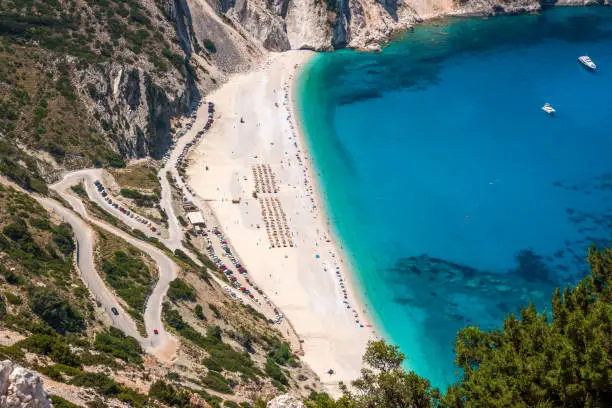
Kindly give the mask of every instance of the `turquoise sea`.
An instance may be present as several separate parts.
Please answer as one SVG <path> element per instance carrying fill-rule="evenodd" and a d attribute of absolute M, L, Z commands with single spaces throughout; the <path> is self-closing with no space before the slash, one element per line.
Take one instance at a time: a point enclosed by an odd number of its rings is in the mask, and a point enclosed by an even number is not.
<path fill-rule="evenodd" d="M 408 358 L 407 366 L 442 388 L 457 379 L 452 343 L 459 328 L 477 323 L 485 329 L 499 326 L 504 316 L 533 301 L 540 308 L 548 306 L 553 287 L 574 282 L 588 272 L 585 257 L 590 244 L 608 245 L 612 229 L 612 8 L 557 8 L 535 15 L 450 19 L 416 27 L 376 54 L 345 51 L 317 55 L 306 65 L 298 80 L 298 112 L 316 168 L 329 219 L 355 271 L 361 295 L 382 334 L 391 342 L 399 345 Z M 598 65 L 597 73 L 589 72 L 576 61 L 578 56 L 588 54 Z M 550 118 L 540 108 L 549 101 L 558 113 Z"/>

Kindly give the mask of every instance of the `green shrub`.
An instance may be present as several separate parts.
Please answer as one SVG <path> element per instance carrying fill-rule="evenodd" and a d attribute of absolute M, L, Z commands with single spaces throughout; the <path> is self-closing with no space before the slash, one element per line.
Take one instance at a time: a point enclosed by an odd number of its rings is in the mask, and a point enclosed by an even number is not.
<path fill-rule="evenodd" d="M 29 220 L 30 226 L 40 230 L 50 230 L 51 228 L 48 217 L 44 216 L 44 217 L 37 218 L 33 218 Z"/>
<path fill-rule="evenodd" d="M 50 395 L 49 398 L 50 399 L 52 403 L 54 408 L 80 408 L 79 406 L 70 402 L 59 396 L 55 395 Z"/>
<path fill-rule="evenodd" d="M 216 47 L 212 40 L 206 38 L 206 39 L 203 40 L 203 44 L 207 51 L 211 53 L 215 53 L 216 51 Z"/>
<path fill-rule="evenodd" d="M 137 407 L 137 408 L 150 406 L 147 397 L 130 388 L 122 386 L 106 375 L 101 373 L 91 373 L 87 372 L 76 376 L 70 380 L 69 384 L 87 388 L 92 388 L 105 397 L 116 398 L 132 407 Z"/>
<path fill-rule="evenodd" d="M 288 385 L 288 381 L 286 377 L 281 369 L 270 356 L 266 359 L 265 371 L 268 376 L 284 385 Z"/>
<path fill-rule="evenodd" d="M 186 263 L 190 266 L 196 268 L 197 268 L 197 266 L 193 260 L 183 251 L 182 250 L 177 248 L 174 252 L 175 256 L 180 260 Z"/>
<path fill-rule="evenodd" d="M 282 365 L 287 365 L 287 363 L 294 359 L 293 355 L 292 355 L 290 347 L 288 343 L 282 343 L 279 341 L 275 346 L 269 353 L 269 355 L 277 364 Z"/>
<path fill-rule="evenodd" d="M 82 185 L 75 185 L 71 186 L 71 188 L 76 194 L 83 198 L 88 198 L 87 192 L 86 191 L 83 187 Z"/>
<path fill-rule="evenodd" d="M 126 335 L 120 330 L 114 327 L 112 327 L 107 330 L 96 335 L 94 345 L 96 349 L 110 354 L 113 356 L 125 361 L 138 364 L 142 363 L 142 356 L 143 351 L 137 340 L 132 337 Z"/>
<path fill-rule="evenodd" d="M 202 380 L 202 385 L 206 388 L 222 393 L 227 394 L 233 394 L 233 391 L 229 384 L 227 379 L 221 374 L 219 372 L 209 371 L 206 376 Z"/>
<path fill-rule="evenodd" d="M 17 294 L 10 292 L 6 292 L 5 295 L 7 300 L 9 304 L 15 305 L 19 305 L 22 304 L 22 298 Z"/>
<path fill-rule="evenodd" d="M 53 236 L 52 238 L 54 242 L 57 246 L 60 251 L 66 256 L 71 254 L 74 248 L 74 242 L 72 234 L 72 230 L 69 224 L 63 223 L 52 229 Z"/>
<path fill-rule="evenodd" d="M 127 188 L 122 188 L 120 191 L 120 195 L 130 199 L 134 200 L 135 204 L 140 207 L 151 207 L 159 201 L 159 197 L 157 195 L 153 195 L 143 194 L 136 190 Z"/>
<path fill-rule="evenodd" d="M 149 395 L 150 397 L 170 406 L 175 407 L 190 407 L 190 396 L 187 391 L 178 389 L 171 385 L 161 380 L 159 380 L 152 384 L 149 390 Z"/>
<path fill-rule="evenodd" d="M 205 321 L 207 320 L 205 315 L 204 315 L 202 306 L 199 304 L 195 307 L 194 311 L 197 317 L 201 320 Z"/>
<path fill-rule="evenodd" d="M 31 289 L 29 299 L 32 311 L 59 333 L 63 334 L 67 332 L 79 332 L 85 329 L 85 323 L 82 315 L 72 307 L 67 300 L 51 289 L 39 287 Z"/>
<path fill-rule="evenodd" d="M 221 365 L 215 358 L 211 356 L 203 360 L 203 364 L 210 370 L 212 371 L 221 372 L 223 369 Z"/>
<path fill-rule="evenodd" d="M 129 306 L 137 312 L 137 316 L 141 315 L 145 308 L 147 298 L 153 286 L 153 279 L 150 274 L 147 265 L 141 260 L 122 251 L 116 251 L 110 259 L 103 262 L 102 269 L 106 281 Z"/>
<path fill-rule="evenodd" d="M 224 407 L 233 408 L 240 408 L 240 407 L 237 403 L 232 401 L 226 400 L 223 404 Z"/>
<path fill-rule="evenodd" d="M 43 367 L 38 367 L 37 366 L 36 371 L 49 377 L 54 380 L 59 381 L 63 381 L 63 377 L 60 371 L 58 370 L 53 366 L 45 366 Z"/>
<path fill-rule="evenodd" d="M 19 347 L 14 345 L 12 346 L 6 346 L 0 345 L 0 360 L 4 360 L 7 359 L 12 361 L 16 361 L 18 362 L 24 360 L 25 354 Z"/>
<path fill-rule="evenodd" d="M 44 334 L 38 333 L 32 335 L 29 337 L 16 343 L 15 346 L 23 348 L 31 352 L 47 356 L 57 363 L 59 363 L 74 367 L 79 367 L 81 364 L 79 357 L 72 352 L 66 343 L 64 338 L 54 334 Z"/>
<path fill-rule="evenodd" d="M 215 315 L 215 317 L 219 319 L 223 317 L 222 316 L 218 309 L 215 305 L 211 304 L 208 304 L 209 308 Z"/>
<path fill-rule="evenodd" d="M 178 278 L 170 282 L 170 284 L 167 293 L 168 298 L 174 302 L 181 300 L 196 301 L 196 292 L 194 288 L 186 283 L 182 280 Z"/>
<path fill-rule="evenodd" d="M 5 318 L 7 314 L 6 304 L 3 296 L 1 294 L 0 296 L 0 321 L 3 321 Z"/>
<path fill-rule="evenodd" d="M 224 343 L 219 339 L 221 330 L 217 333 L 218 328 L 209 330 L 207 336 L 204 336 L 187 324 L 176 310 L 172 308 L 170 303 L 165 302 L 163 306 L 163 315 L 166 322 L 169 326 L 177 330 L 180 335 L 207 351 L 223 369 L 232 372 L 240 372 L 249 377 L 260 374 L 260 371 L 255 367 L 248 353 L 240 353 L 235 350 L 229 345 Z"/>

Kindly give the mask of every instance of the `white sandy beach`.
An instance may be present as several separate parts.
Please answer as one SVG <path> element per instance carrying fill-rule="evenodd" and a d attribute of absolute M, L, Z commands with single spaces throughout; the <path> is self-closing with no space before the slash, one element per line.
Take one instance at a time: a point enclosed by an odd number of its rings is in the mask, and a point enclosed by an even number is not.
<path fill-rule="evenodd" d="M 267 62 L 254 72 L 235 76 L 206 99 L 215 102 L 215 124 L 189 156 L 188 182 L 194 189 L 198 201 L 207 203 L 251 276 L 288 318 L 303 342 L 304 359 L 319 376 L 330 392 L 336 394 L 338 381 L 348 382 L 358 377 L 365 345 L 374 335 L 347 279 L 345 266 L 332 241 L 312 185 L 308 159 L 297 131 L 291 99 L 291 87 L 298 70 L 313 53 L 306 51 L 295 51 L 281 54 L 271 54 Z M 279 193 L 267 196 L 278 198 L 285 213 L 295 247 L 270 247 L 259 201 L 253 195 L 255 184 L 252 167 L 259 164 L 270 165 L 279 186 Z M 333 375 L 326 373 L 331 369 L 335 370 Z M 231 202 L 240 198 L 240 204 Z M 348 291 L 346 300 L 343 288 Z"/>

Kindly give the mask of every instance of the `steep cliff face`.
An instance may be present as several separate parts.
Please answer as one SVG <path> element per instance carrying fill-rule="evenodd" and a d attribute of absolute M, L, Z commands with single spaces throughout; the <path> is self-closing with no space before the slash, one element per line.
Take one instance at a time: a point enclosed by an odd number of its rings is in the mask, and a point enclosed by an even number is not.
<path fill-rule="evenodd" d="M 293 49 L 329 50 L 346 47 L 375 51 L 393 35 L 421 21 L 443 15 L 495 14 L 538 11 L 543 5 L 611 4 L 612 0 L 128 0 L 57 0 L 52 7 L 43 0 L 30 0 L 32 7 L 24 8 L 19 0 L 0 0 L 0 61 L 3 68 L 0 84 L 0 147 L 6 159 L 0 162 L 0 170 L 27 187 L 27 178 L 43 178 L 50 182 L 55 168 L 68 169 L 96 165 L 121 165 L 125 159 L 149 156 L 159 158 L 171 143 L 170 118 L 185 112 L 204 95 L 233 73 L 249 69 L 263 59 L 268 51 L 282 51 Z"/>
<path fill-rule="evenodd" d="M 490 15 L 506 13 L 538 12 L 543 5 L 573 5 L 610 4 L 612 0 L 398 0 L 220 0 L 216 3 L 210 0 L 211 7 L 226 23 L 242 32 L 244 40 L 252 42 L 254 46 L 275 51 L 282 51 L 288 49 L 303 49 L 326 50 L 346 47 L 375 50 L 394 33 L 402 31 L 421 21 L 445 15 Z M 206 0 L 190 0 L 190 3 L 206 3 Z"/>
<path fill-rule="evenodd" d="M 37 162 L 43 177 L 51 182 L 50 169 L 82 167 L 96 165 L 121 165 L 124 159 L 148 156 L 159 157 L 170 143 L 170 117 L 186 111 L 199 97 L 198 88 L 209 86 L 217 79 L 189 57 L 194 53 L 207 54 L 194 42 L 187 5 L 180 0 L 126 1 L 106 0 L 55 1 L 53 6 L 42 0 L 32 0 L 27 8 L 18 0 L 0 0 L 0 59 L 2 70 L 0 81 L 0 141 L 22 149 L 22 154 Z M 33 173 L 36 166 L 22 167 L 21 173 Z M 25 159 L 15 159 L 3 167 L 10 167 Z"/>
<path fill-rule="evenodd" d="M 98 118 L 104 130 L 109 136 L 119 153 L 125 158 L 151 156 L 158 159 L 167 148 L 170 142 L 170 118 L 186 111 L 198 96 L 196 88 L 177 78 L 170 78 L 164 83 L 154 80 L 152 72 L 142 67 L 125 65 L 112 62 L 107 64 L 92 66 L 85 70 L 75 74 L 75 83 L 92 116 Z"/>

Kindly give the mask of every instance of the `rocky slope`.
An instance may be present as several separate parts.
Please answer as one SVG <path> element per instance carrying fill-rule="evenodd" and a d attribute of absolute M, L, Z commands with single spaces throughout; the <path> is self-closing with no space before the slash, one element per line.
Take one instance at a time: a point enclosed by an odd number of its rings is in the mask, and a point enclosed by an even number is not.
<path fill-rule="evenodd" d="M 40 376 L 22 367 L 15 365 L 9 360 L 5 360 L 0 363 L 0 406 L 7 408 L 51 408 L 52 406 L 43 387 L 43 383 Z"/>
<path fill-rule="evenodd" d="M 53 0 L 0 0 L 0 123 L 0 171 L 25 187 L 41 191 L 41 181 L 56 180 L 57 171 L 92 166 L 122 166 L 124 160 L 149 156 L 158 159 L 171 143 L 172 118 L 185 113 L 208 92 L 233 73 L 246 70 L 258 63 L 267 52 L 294 49 L 328 50 L 345 47 L 375 50 L 392 35 L 424 20 L 444 15 L 495 14 L 539 11 L 543 5 L 540 0 L 126 0 Z M 547 5 L 609 4 L 611 0 L 542 0 Z"/>

